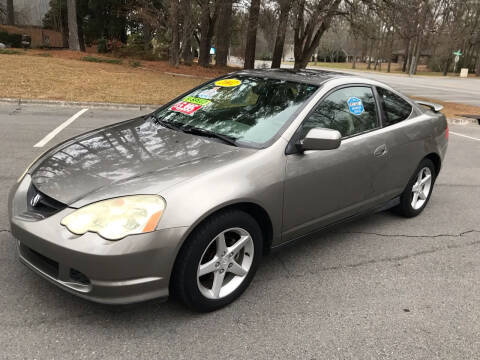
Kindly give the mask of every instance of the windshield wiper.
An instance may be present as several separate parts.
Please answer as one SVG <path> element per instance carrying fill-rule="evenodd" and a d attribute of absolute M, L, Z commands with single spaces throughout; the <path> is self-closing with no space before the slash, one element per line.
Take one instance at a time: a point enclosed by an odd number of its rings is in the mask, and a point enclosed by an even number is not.
<path fill-rule="evenodd" d="M 155 118 L 155 123 L 158 124 L 159 124 L 169 129 L 179 131 L 184 131 L 184 129 L 182 125 L 178 124 L 168 121 L 163 120 L 156 117 Z"/>
<path fill-rule="evenodd" d="M 206 129 L 194 127 L 177 123 L 172 122 L 170 121 L 166 121 L 157 117 L 153 117 L 156 124 L 159 124 L 165 127 L 173 130 L 180 131 L 191 134 L 203 136 L 220 139 L 224 142 L 234 146 L 240 146 L 236 142 L 237 138 L 230 136 L 216 133 L 212 131 Z"/>
<path fill-rule="evenodd" d="M 186 133 L 203 136 L 215 138 L 222 140 L 224 142 L 234 146 L 240 146 L 236 143 L 237 138 L 227 135 L 219 134 L 212 131 L 206 129 L 188 126 L 185 126 L 180 129 Z"/>

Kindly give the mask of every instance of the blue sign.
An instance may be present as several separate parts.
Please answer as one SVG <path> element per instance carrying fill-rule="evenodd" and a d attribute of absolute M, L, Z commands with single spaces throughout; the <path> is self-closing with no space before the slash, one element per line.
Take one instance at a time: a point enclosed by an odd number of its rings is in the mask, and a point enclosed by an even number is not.
<path fill-rule="evenodd" d="M 364 107 L 362 102 L 361 99 L 360 99 L 356 97 L 350 97 L 347 101 L 350 113 L 354 114 L 355 115 L 359 115 L 363 113 L 364 111 Z"/>

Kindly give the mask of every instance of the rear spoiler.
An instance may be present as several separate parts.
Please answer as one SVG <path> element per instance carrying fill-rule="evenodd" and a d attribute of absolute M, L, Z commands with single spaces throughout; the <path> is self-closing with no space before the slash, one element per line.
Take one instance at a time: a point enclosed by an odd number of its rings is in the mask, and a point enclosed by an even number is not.
<path fill-rule="evenodd" d="M 435 112 L 439 112 L 445 107 L 442 105 L 433 103 L 424 101 L 416 100 L 418 101 L 415 101 L 417 104 L 428 107 Z"/>

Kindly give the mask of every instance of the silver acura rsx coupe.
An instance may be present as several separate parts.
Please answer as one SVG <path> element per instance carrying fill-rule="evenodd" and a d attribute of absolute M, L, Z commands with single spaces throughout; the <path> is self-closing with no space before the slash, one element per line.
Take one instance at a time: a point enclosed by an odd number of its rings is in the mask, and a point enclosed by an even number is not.
<path fill-rule="evenodd" d="M 94 130 L 61 143 L 40 156 L 22 175 L 10 193 L 9 204 L 11 230 L 18 243 L 19 257 L 25 265 L 60 287 L 81 297 L 101 303 L 122 304 L 173 295 L 195 311 L 212 311 L 232 302 L 248 287 L 265 253 L 316 231 L 361 215 L 389 208 L 406 217 L 417 216 L 427 204 L 447 149 L 448 127 L 440 105 L 414 102 L 382 83 L 346 74 L 308 70 L 297 71 L 281 69 L 241 71 L 210 81 L 177 98 L 151 114 Z"/>

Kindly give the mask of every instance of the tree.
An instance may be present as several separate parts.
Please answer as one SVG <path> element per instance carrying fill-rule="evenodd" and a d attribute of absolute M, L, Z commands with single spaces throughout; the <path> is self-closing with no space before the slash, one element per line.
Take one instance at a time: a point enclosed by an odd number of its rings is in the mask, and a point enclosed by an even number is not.
<path fill-rule="evenodd" d="M 282 59 L 285 40 L 286 33 L 288 25 L 288 20 L 291 8 L 292 1 L 286 0 L 280 0 L 280 12 L 277 30 L 276 35 L 274 48 L 271 67 L 274 68 L 280 68 Z"/>
<path fill-rule="evenodd" d="M 15 23 L 14 7 L 13 0 L 7 0 L 7 24 L 10 25 L 14 25 Z"/>
<path fill-rule="evenodd" d="M 179 18 L 179 0 L 171 0 L 170 2 L 169 21 L 169 25 L 171 33 L 171 40 L 169 54 L 169 64 L 176 67 L 179 65 L 180 47 L 180 41 Z"/>
<path fill-rule="evenodd" d="M 218 16 L 215 33 L 216 44 L 216 66 L 226 66 L 230 44 L 231 34 L 232 16 L 233 0 L 218 0 L 219 2 Z"/>
<path fill-rule="evenodd" d="M 76 0 L 67 0 L 68 17 L 69 39 L 69 46 L 70 50 L 80 51 L 80 46 L 78 33 L 77 16 L 77 7 Z"/>
<path fill-rule="evenodd" d="M 192 44 L 193 29 L 192 12 L 192 0 L 182 0 L 183 17 L 184 19 L 183 24 L 182 47 L 182 54 L 183 60 L 185 65 L 192 65 L 193 61 Z"/>
<path fill-rule="evenodd" d="M 48 12 L 44 16 L 43 21 L 43 27 L 47 29 L 52 29 L 61 32 L 62 36 L 63 48 L 69 48 L 68 39 L 68 23 L 67 8 L 67 4 L 66 0 L 50 0 L 49 4 L 50 8 Z"/>
<path fill-rule="evenodd" d="M 211 0 L 200 0 L 201 13 L 200 18 L 200 36 L 199 51 L 200 49 L 198 64 L 204 67 L 209 66 L 210 54 L 211 43 L 214 32 L 217 17 L 218 9 L 218 4 L 219 0 L 209 1 Z"/>
<path fill-rule="evenodd" d="M 256 40 L 257 34 L 258 21 L 260 9 L 260 0 L 251 0 L 251 5 L 250 5 L 248 25 L 247 34 L 247 40 L 246 45 L 245 54 L 244 69 L 253 69 L 255 65 Z"/>
<path fill-rule="evenodd" d="M 297 69 L 305 68 L 310 60 L 315 50 L 318 46 L 321 38 L 325 32 L 329 27 L 334 16 L 338 14 L 338 10 L 341 0 L 316 0 L 311 3 L 304 0 L 300 0 L 297 6 L 294 30 L 294 53 L 295 61 L 294 68 Z"/>

